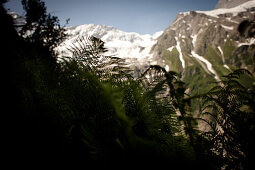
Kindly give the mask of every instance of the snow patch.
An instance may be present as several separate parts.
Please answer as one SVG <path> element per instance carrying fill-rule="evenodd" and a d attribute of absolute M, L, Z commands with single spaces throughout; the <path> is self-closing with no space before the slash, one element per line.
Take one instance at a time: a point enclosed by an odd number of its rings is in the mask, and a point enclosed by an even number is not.
<path fill-rule="evenodd" d="M 181 12 L 179 13 L 185 16 L 190 15 L 190 12 Z"/>
<path fill-rule="evenodd" d="M 165 69 L 168 73 L 169 69 L 169 66 L 167 65 L 166 64 Z"/>
<path fill-rule="evenodd" d="M 173 46 L 167 49 L 171 52 L 172 52 L 172 51 L 175 46 Z"/>
<path fill-rule="evenodd" d="M 221 24 L 221 25 L 224 29 L 233 30 L 234 30 L 234 27 L 232 27 L 226 26 Z"/>
<path fill-rule="evenodd" d="M 213 68 L 211 63 L 203 57 L 201 56 L 200 56 L 193 51 L 191 51 L 192 56 L 198 59 L 206 64 L 208 70 L 213 74 L 215 79 L 218 81 L 220 81 L 220 80 L 217 74 Z"/>
<path fill-rule="evenodd" d="M 224 54 L 220 46 L 217 47 L 221 54 L 223 63 L 225 63 Z"/>
<path fill-rule="evenodd" d="M 183 58 L 183 56 L 180 45 L 180 42 L 179 42 L 177 37 L 175 37 L 177 43 L 176 48 L 178 50 L 179 54 L 179 58 L 182 64 L 183 70 L 185 67 L 185 62 Z"/>
<path fill-rule="evenodd" d="M 193 47 L 195 47 L 195 46 L 197 39 L 198 35 L 204 30 L 200 29 L 198 33 L 194 35 L 191 35 Z"/>
<path fill-rule="evenodd" d="M 224 67 L 228 69 L 229 71 L 233 71 L 225 64 L 224 63 Z"/>
<path fill-rule="evenodd" d="M 219 45 L 218 47 L 217 47 L 221 54 L 223 63 L 225 68 L 226 68 L 230 71 L 232 70 L 225 64 L 225 60 L 223 51 Z"/>
<path fill-rule="evenodd" d="M 238 46 L 239 47 L 243 46 L 244 45 L 251 46 L 249 45 L 255 44 L 255 38 L 251 38 L 249 39 L 248 40 L 248 41 L 243 43 L 239 43 Z"/>
<path fill-rule="evenodd" d="M 156 39 L 163 34 L 163 31 L 159 31 L 159 32 L 154 33 L 152 36 L 153 39 Z"/>
<path fill-rule="evenodd" d="M 236 24 L 239 24 L 239 22 L 235 21 L 230 18 L 226 18 L 228 21 Z"/>
<path fill-rule="evenodd" d="M 153 61 L 149 64 L 153 65 L 157 65 L 157 61 Z"/>
<path fill-rule="evenodd" d="M 193 47 L 195 47 L 195 45 L 197 38 L 198 34 L 197 34 L 193 36 L 191 36 L 192 40 Z"/>
<path fill-rule="evenodd" d="M 255 1 L 253 0 L 254 1 L 249 1 L 238 6 L 233 8 L 225 9 L 227 8 L 222 8 L 209 11 L 195 11 L 198 13 L 202 13 L 207 15 L 210 16 L 217 18 L 219 18 L 220 13 L 221 14 L 232 13 L 235 17 L 238 13 L 247 11 L 247 9 L 254 7 L 255 7 Z"/>

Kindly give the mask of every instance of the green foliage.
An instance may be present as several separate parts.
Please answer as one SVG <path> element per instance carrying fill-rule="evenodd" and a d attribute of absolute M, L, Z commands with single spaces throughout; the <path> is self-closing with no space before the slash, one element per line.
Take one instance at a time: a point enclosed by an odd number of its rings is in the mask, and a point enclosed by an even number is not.
<path fill-rule="evenodd" d="M 172 48 L 174 49 L 170 52 L 169 50 L 164 50 L 162 56 L 162 58 L 166 61 L 166 65 L 167 63 L 171 69 L 177 71 L 177 72 L 181 72 L 183 70 L 181 62 L 179 58 L 179 54 L 176 48 Z"/>
<path fill-rule="evenodd" d="M 254 153 L 254 132 L 254 106 L 250 103 L 254 103 L 254 96 L 255 92 L 254 90 L 254 86 L 251 88 L 247 88 L 240 84 L 239 79 L 242 74 L 247 74 L 252 77 L 252 74 L 248 71 L 243 69 L 239 69 L 227 75 L 224 80 L 220 82 L 220 85 L 213 87 L 205 97 L 205 102 L 206 106 L 204 109 L 204 114 L 209 115 L 212 119 L 208 122 L 212 129 L 212 131 L 207 134 L 210 140 L 214 141 L 213 147 L 213 151 L 224 160 L 223 165 L 228 169 L 248 169 L 248 167 L 254 167 L 254 163 L 251 160 L 251 153 Z"/>
<path fill-rule="evenodd" d="M 205 55 L 206 58 L 212 63 L 213 67 L 215 70 L 218 76 L 220 76 L 220 77 L 230 72 L 228 69 L 223 66 L 226 63 L 223 63 L 223 57 L 222 57 L 220 52 L 219 50 L 215 50 L 215 49 L 209 46 L 207 50 L 207 53 Z M 223 53 L 224 57 L 225 59 L 225 56 Z"/>
<path fill-rule="evenodd" d="M 64 32 L 65 30 L 64 28 L 60 26 L 58 17 L 47 14 L 45 3 L 40 0 L 22 0 L 22 4 L 24 9 L 26 13 L 25 18 L 26 16 L 26 23 L 22 28 L 20 32 L 23 37 L 28 41 L 36 44 L 37 45 L 42 45 L 47 48 L 50 52 L 54 53 L 53 49 L 56 47 L 65 39 L 66 35 Z"/>
<path fill-rule="evenodd" d="M 217 53 L 214 48 L 213 48 L 209 46 L 207 49 L 207 53 L 205 55 L 208 60 L 214 65 L 219 64 L 223 65 L 223 63 L 221 55 L 218 55 L 221 53 Z"/>
<path fill-rule="evenodd" d="M 109 56 L 105 56 L 104 53 L 108 51 L 107 50 L 104 46 L 104 42 L 101 40 L 95 37 L 81 37 L 76 40 L 70 48 L 69 50 L 73 53 L 73 57 L 78 63 L 84 69 L 96 75 L 100 80 L 109 81 L 124 81 L 122 80 L 129 77 L 129 70 L 127 66 L 125 65 L 125 61 L 122 59 L 117 57 Z"/>
<path fill-rule="evenodd" d="M 182 160 L 187 162 L 192 155 L 186 152 L 194 152 L 187 140 L 182 134 L 181 125 L 178 121 L 176 110 L 181 103 L 181 93 L 183 93 L 181 82 L 177 80 L 176 73 L 172 72 L 167 72 L 162 68 L 158 66 L 150 67 L 165 79 L 164 83 L 157 81 L 156 77 L 145 78 L 147 74 L 152 75 L 151 70 L 146 71 L 140 80 L 136 80 L 126 73 L 126 69 L 121 60 L 114 60 L 119 58 L 108 56 L 104 56 L 101 52 L 105 51 L 103 46 L 103 42 L 93 37 L 80 39 L 78 40 L 82 45 L 71 47 L 74 54 L 74 59 L 65 61 L 67 70 L 71 75 L 68 80 L 72 79 L 78 76 L 78 80 L 85 82 L 85 86 L 78 88 L 86 90 L 78 94 L 87 94 L 81 97 L 76 96 L 79 101 L 87 101 L 80 105 L 86 108 L 83 112 L 78 112 L 79 117 L 87 117 L 87 120 L 83 122 L 79 126 L 82 130 L 82 137 L 85 145 L 93 156 L 94 160 L 105 162 L 108 165 L 113 165 L 116 160 L 121 161 L 131 161 L 130 164 L 138 164 L 142 165 L 147 160 L 154 159 L 149 165 L 156 165 L 156 162 L 168 159 L 178 159 L 174 156 L 178 155 L 179 160 L 171 161 L 174 165 Z M 169 96 L 173 99 L 170 104 L 166 98 L 158 99 L 157 94 L 164 88 L 160 86 L 164 84 L 171 86 Z M 149 79 L 156 79 L 155 83 L 148 83 Z M 97 47 L 94 41 L 99 42 Z M 74 87 L 66 91 L 70 92 Z M 136 158 L 142 162 L 137 162 Z M 166 164 L 162 161 L 162 166 Z M 81 108 L 81 106 L 76 106 L 76 107 Z"/>
<path fill-rule="evenodd" d="M 224 55 L 224 56 L 226 63 L 232 63 L 230 62 L 233 55 L 233 53 L 235 49 L 234 45 L 232 45 L 232 44 L 229 38 L 228 38 L 222 48 Z"/>
<path fill-rule="evenodd" d="M 196 60 L 192 58 L 195 65 L 185 67 L 187 71 L 184 74 L 184 82 L 187 82 L 187 87 L 189 87 L 192 96 L 195 95 L 206 93 L 213 85 L 212 84 L 215 80 L 213 76 L 208 74 L 200 65 Z"/>

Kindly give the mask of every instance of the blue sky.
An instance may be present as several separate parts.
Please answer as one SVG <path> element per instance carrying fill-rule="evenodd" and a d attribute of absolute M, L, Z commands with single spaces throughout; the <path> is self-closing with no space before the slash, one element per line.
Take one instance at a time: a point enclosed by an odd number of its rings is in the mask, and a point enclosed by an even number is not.
<path fill-rule="evenodd" d="M 215 6 L 219 0 L 44 0 L 47 8 L 47 12 L 51 13 L 59 17 L 61 24 L 65 23 L 66 19 L 71 18 L 68 26 L 72 26 L 91 23 L 96 24 L 102 24 L 106 25 L 113 26 L 121 30 L 128 32 L 136 32 L 142 34 L 152 34 L 159 31 L 163 30 L 171 24 L 176 17 L 179 12 L 184 12 L 194 10 L 212 10 Z M 10 11 L 14 11 L 22 15 L 24 12 L 21 5 L 21 0 L 9 0 L 9 2 L 5 4 L 6 9 L 10 9 Z"/>

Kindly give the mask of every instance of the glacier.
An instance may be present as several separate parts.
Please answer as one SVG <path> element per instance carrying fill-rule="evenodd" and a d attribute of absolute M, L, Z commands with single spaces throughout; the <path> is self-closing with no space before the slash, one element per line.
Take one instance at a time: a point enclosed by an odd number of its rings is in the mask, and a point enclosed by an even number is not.
<path fill-rule="evenodd" d="M 217 18 L 219 18 L 219 15 L 228 13 L 232 13 L 234 17 L 235 16 L 239 13 L 241 12 L 245 12 L 248 9 L 255 6 L 255 1 L 253 0 L 251 1 L 249 1 L 238 6 L 231 8 L 222 8 L 216 9 L 209 11 L 195 11 L 198 13 L 202 13 L 209 16 Z"/>
<path fill-rule="evenodd" d="M 68 27 L 66 32 L 69 37 L 61 45 L 56 48 L 56 50 L 60 55 L 65 56 L 72 57 L 72 52 L 66 49 L 74 44 L 77 38 L 85 36 L 85 37 L 92 36 L 99 38 L 105 42 L 105 46 L 108 50 L 107 55 L 115 56 L 126 59 L 129 64 L 149 65 L 156 62 L 153 61 L 153 54 L 150 53 L 152 46 L 157 43 L 157 39 L 164 31 L 157 32 L 152 35 L 147 34 L 143 35 L 133 32 L 125 32 L 117 29 L 111 26 L 102 25 L 88 24 L 72 27 Z"/>

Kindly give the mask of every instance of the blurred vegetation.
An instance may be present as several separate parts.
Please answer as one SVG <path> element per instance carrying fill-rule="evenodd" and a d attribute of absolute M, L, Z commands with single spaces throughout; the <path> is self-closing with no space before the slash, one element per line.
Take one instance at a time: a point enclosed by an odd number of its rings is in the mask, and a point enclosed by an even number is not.
<path fill-rule="evenodd" d="M 209 92 L 199 96 L 190 96 L 185 93 L 186 85 L 180 79 L 176 72 L 168 71 L 158 65 L 150 66 L 138 79 L 132 78 L 132 72 L 121 58 L 105 55 L 104 42 L 95 37 L 82 37 L 69 48 L 73 53 L 73 58 L 60 57 L 60 62 L 57 62 L 57 56 L 53 50 L 65 37 L 64 30 L 59 24 L 56 16 L 47 15 L 44 3 L 39 0 L 23 0 L 22 3 L 26 11 L 27 23 L 19 34 L 15 31 L 12 18 L 6 13 L 1 0 L 0 17 L 3 24 L 0 31 L 4 35 L 2 39 L 3 62 L 6 67 L 4 71 L 4 89 L 2 114 L 5 134 L 4 139 L 7 151 L 5 157 L 14 164 L 19 161 L 19 166 L 28 166 L 34 164 L 38 167 L 45 165 L 57 165 L 57 167 L 104 168 L 128 169 L 135 168 L 145 168 L 198 169 L 248 169 L 255 166 L 252 160 L 252 153 L 254 153 L 254 113 L 255 93 L 254 84 L 247 88 L 238 79 L 245 74 L 244 80 L 248 79 L 254 82 L 254 77 L 246 70 L 238 70 L 225 76 L 225 80 L 217 84 Z M 194 116 L 191 102 L 199 100 L 200 116 Z M 198 126 L 201 121 L 206 122 L 210 127 L 208 131 L 201 131 Z M 31 34 L 27 36 L 28 30 Z"/>

